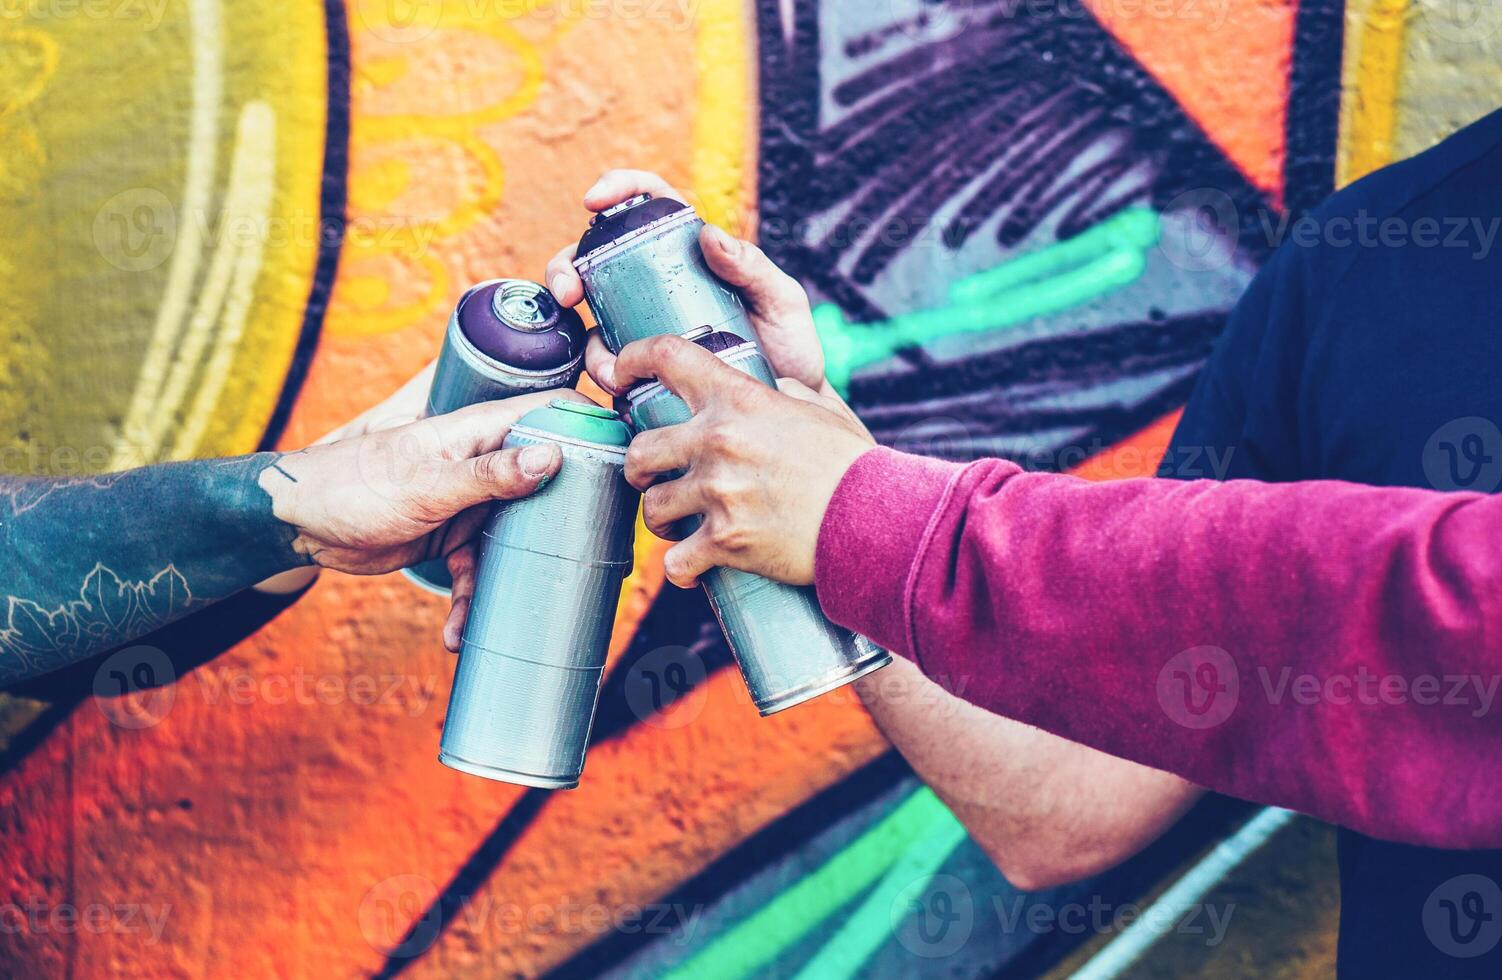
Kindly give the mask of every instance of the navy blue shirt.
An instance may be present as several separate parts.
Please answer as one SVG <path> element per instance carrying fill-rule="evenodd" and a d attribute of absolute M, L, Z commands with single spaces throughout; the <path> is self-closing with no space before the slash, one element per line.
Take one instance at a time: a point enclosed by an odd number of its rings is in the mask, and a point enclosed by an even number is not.
<path fill-rule="evenodd" d="M 1333 196 L 1306 220 L 1282 228 L 1281 245 L 1238 306 L 1192 396 L 1166 464 L 1181 478 L 1246 478 L 1272 482 L 1335 479 L 1374 485 L 1494 492 L 1502 487 L 1502 196 L 1502 111 L 1467 128 L 1426 153 L 1372 175 Z M 1502 851 L 1455 852 L 1387 843 L 1341 829 L 1339 838 L 1342 896 L 1339 966 L 1341 977 L 1502 977 Z M 1476 693 L 1454 709 L 1479 712 L 1478 723 L 1502 725 L 1502 703 L 1486 705 Z M 1231 453 L 1229 471 L 1207 472 L 1204 449 Z M 1459 775 L 1477 781 L 1502 778 L 1502 757 L 1494 770 Z"/>

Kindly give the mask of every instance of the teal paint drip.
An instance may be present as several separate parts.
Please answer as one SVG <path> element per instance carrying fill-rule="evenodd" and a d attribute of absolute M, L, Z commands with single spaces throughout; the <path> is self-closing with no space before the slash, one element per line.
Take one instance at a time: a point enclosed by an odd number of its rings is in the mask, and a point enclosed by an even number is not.
<path fill-rule="evenodd" d="M 904 905 L 904 900 L 922 897 L 938 870 L 968 837 L 967 832 L 959 820 L 946 810 L 942 813 L 935 811 L 924 833 L 907 849 L 866 898 L 847 918 L 843 926 L 797 974 L 794 980 L 850 980 L 858 975 L 863 967 L 887 942 L 897 921 L 895 911 Z"/>
<path fill-rule="evenodd" d="M 818 868 L 710 942 L 667 974 L 665 980 L 742 980 L 756 975 L 873 885 L 877 884 L 912 846 L 955 818 L 929 788 L 919 789 Z"/>
<path fill-rule="evenodd" d="M 1161 240 L 1160 216 L 1149 208 L 1131 208 L 1077 236 L 1020 257 L 955 283 L 950 289 L 948 306 L 898 316 L 876 324 L 850 324 L 836 305 L 824 304 L 814 310 L 815 323 L 825 354 L 829 381 L 844 395 L 855 372 L 905 349 L 950 336 L 1001 330 L 1038 317 L 1059 313 L 1133 284 L 1146 272 L 1148 252 Z"/>

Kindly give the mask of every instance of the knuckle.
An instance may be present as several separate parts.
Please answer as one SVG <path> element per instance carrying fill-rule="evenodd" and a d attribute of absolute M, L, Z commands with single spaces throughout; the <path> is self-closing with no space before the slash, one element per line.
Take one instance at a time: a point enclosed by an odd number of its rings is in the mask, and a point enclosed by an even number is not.
<path fill-rule="evenodd" d="M 739 526 L 722 520 L 713 522 L 708 526 L 707 531 L 708 540 L 714 548 L 723 553 L 735 553 L 744 549 L 747 542 L 746 532 Z"/>
<path fill-rule="evenodd" d="M 704 425 L 702 441 L 704 446 L 712 454 L 717 456 L 727 454 L 737 443 L 736 426 L 732 421 L 720 419 L 708 422 Z"/>
<path fill-rule="evenodd" d="M 514 482 L 518 471 L 515 460 L 515 452 L 509 451 L 477 457 L 471 463 L 472 472 L 476 479 L 484 484 L 491 485 Z"/>

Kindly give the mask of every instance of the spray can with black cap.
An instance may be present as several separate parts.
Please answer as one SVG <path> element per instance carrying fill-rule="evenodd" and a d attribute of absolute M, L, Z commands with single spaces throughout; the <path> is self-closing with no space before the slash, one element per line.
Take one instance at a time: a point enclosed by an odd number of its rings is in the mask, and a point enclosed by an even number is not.
<path fill-rule="evenodd" d="M 690 206 L 671 199 L 641 195 L 598 216 L 582 238 L 575 264 L 585 285 L 586 296 L 608 347 L 617 354 L 630 342 L 661 334 L 680 335 L 705 347 L 727 363 L 769 385 L 777 383 L 739 296 L 709 270 L 699 243 L 703 222 Z M 776 713 L 843 686 L 890 663 L 891 654 L 827 621 L 811 588 L 792 587 L 734 570 L 717 569 L 702 577 L 708 596 L 758 710 L 764 715 Z M 648 383 L 626 395 L 626 412 L 636 432 L 689 421 L 689 406 L 659 384 Z"/>

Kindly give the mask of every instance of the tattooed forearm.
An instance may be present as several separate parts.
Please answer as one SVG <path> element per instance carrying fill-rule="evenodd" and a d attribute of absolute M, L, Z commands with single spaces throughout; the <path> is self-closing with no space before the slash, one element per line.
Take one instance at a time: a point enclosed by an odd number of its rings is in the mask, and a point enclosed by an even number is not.
<path fill-rule="evenodd" d="M 261 473 L 281 460 L 276 453 L 234 459 L 171 464 L 94 478 L 57 480 L 0 476 L 0 548 L 6 559 L 0 569 L 0 685 L 45 673 L 141 636 L 277 573 L 309 562 L 291 548 L 296 531 L 273 515 L 272 500 L 257 482 Z"/>

